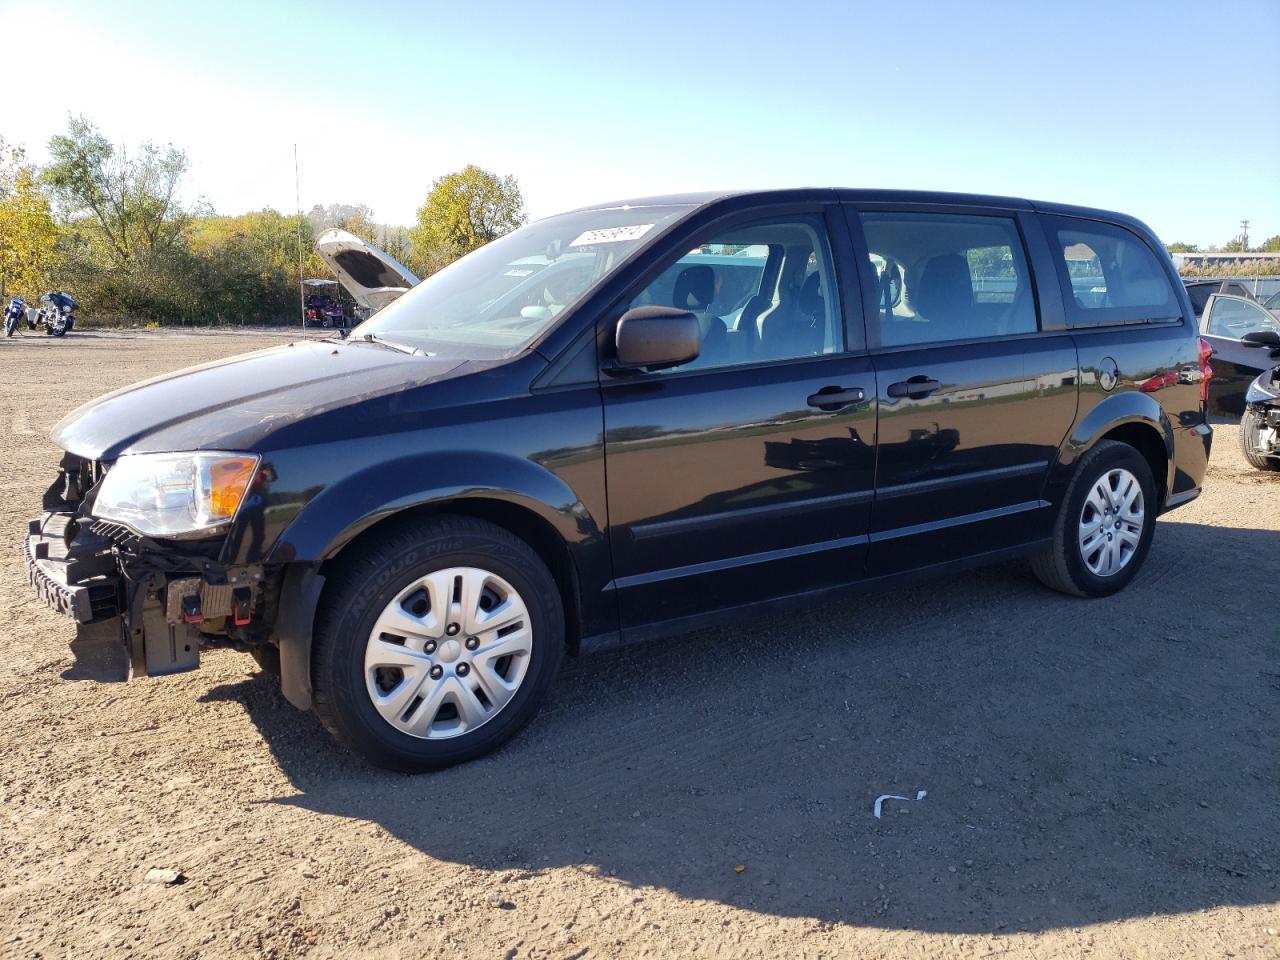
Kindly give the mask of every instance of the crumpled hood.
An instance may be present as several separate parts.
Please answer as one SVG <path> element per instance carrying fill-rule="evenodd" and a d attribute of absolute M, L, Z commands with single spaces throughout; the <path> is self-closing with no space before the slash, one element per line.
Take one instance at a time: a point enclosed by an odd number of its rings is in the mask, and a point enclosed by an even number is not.
<path fill-rule="evenodd" d="M 89 459 L 111 460 L 121 454 L 206 449 L 253 450 L 267 435 L 302 418 L 447 378 L 466 363 L 460 358 L 402 354 L 388 348 L 366 343 L 341 343 L 312 341 L 263 350 L 189 368 L 141 382 L 98 398 L 70 413 L 55 426 L 50 437 L 61 448 Z"/>

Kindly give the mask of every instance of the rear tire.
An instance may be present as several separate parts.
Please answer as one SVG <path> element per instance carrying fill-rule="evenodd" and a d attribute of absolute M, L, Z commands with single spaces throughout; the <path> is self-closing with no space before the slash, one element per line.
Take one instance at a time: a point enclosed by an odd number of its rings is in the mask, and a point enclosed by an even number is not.
<path fill-rule="evenodd" d="M 1104 597 L 1120 591 L 1132 580 L 1145 560 L 1154 532 L 1158 501 L 1150 465 L 1132 445 L 1103 439 L 1081 457 L 1053 526 L 1052 544 L 1031 560 L 1031 569 L 1043 584 L 1062 593 L 1082 597 Z M 1127 506 L 1116 510 L 1128 497 L 1132 497 Z M 1139 487 L 1135 492 L 1129 480 Z"/>
<path fill-rule="evenodd" d="M 498 526 L 472 518 L 448 516 L 408 523 L 352 550 L 335 564 L 318 612 L 312 659 L 313 709 L 336 740 L 376 765 L 411 772 L 438 769 L 485 755 L 515 735 L 536 713 L 559 668 L 565 645 L 563 610 L 556 582 L 535 551 L 526 543 Z M 501 611 L 512 596 L 522 609 L 521 628 L 497 628 L 489 635 L 476 619 Z M 513 632 L 523 635 L 521 651 L 503 659 L 484 659 L 485 650 Z M 509 593 L 494 600 L 461 580 L 464 572 Z M 375 666 L 386 650 L 401 667 Z M 388 627 L 407 629 L 403 636 L 388 633 Z M 494 686 L 495 675 L 506 686 Z"/>
<path fill-rule="evenodd" d="M 1246 407 L 1241 419 L 1240 430 L 1240 438 L 1242 453 L 1249 464 L 1257 469 L 1267 471 L 1280 471 L 1280 457 L 1269 456 L 1257 452 L 1258 440 L 1258 435 L 1262 425 L 1262 419 L 1254 412 L 1252 408 Z"/>

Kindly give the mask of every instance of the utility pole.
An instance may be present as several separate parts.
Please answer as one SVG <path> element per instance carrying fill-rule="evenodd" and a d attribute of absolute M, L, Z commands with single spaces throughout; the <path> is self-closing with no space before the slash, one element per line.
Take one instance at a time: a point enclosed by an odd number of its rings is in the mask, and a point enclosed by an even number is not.
<path fill-rule="evenodd" d="M 301 327 L 305 333 L 306 325 L 305 287 L 303 280 L 302 216 L 300 202 L 300 185 L 298 169 L 298 154 L 296 141 L 294 147 L 295 187 L 295 199 L 298 231 L 297 240 L 297 246 L 299 277 L 299 298 Z"/>
<path fill-rule="evenodd" d="M 1248 230 L 1250 221 L 1247 219 L 1243 219 L 1240 223 L 1241 231 L 1240 236 L 1241 252 L 1245 252 L 1249 249 L 1248 236 Z"/>

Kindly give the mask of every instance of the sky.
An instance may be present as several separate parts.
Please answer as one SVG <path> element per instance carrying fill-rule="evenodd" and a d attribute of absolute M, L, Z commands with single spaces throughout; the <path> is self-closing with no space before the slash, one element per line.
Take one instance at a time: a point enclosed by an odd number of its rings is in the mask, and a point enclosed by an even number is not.
<path fill-rule="evenodd" d="M 364 202 L 381 222 L 410 224 L 433 179 L 470 163 L 517 178 L 533 218 L 601 201 L 680 191 L 807 186 L 886 187 L 995 193 L 1117 209 L 1147 221 L 1166 242 L 1225 243 L 1248 217 L 1253 243 L 1280 232 L 1280 0 L 1167 0 L 779 2 L 456 2 L 176 2 L 172 0 L 0 0 L 0 31 L 8 63 L 0 95 L 0 135 L 42 161 L 49 136 L 65 129 L 68 113 L 85 114 L 116 143 L 175 143 L 191 157 L 185 195 L 228 214 L 269 207 L 295 209 L 294 147 L 297 143 L 301 205 Z"/>

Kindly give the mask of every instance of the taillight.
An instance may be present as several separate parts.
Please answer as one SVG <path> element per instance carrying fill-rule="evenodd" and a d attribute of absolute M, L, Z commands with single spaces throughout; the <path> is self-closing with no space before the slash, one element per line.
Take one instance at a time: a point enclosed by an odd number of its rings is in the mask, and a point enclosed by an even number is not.
<path fill-rule="evenodd" d="M 1203 338 L 1199 338 L 1199 362 L 1201 374 L 1200 394 L 1202 403 L 1207 403 L 1209 395 L 1209 385 L 1214 373 L 1209 361 L 1213 353 L 1213 347 Z"/>

